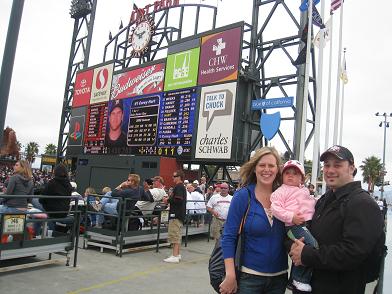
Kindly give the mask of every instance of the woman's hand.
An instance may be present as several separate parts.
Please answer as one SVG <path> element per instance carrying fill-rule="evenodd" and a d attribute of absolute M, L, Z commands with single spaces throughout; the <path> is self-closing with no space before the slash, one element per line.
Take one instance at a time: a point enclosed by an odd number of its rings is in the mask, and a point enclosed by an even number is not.
<path fill-rule="evenodd" d="M 305 220 L 301 213 L 298 212 L 294 214 L 292 221 L 294 224 L 299 225 L 305 222 Z"/>
<path fill-rule="evenodd" d="M 220 285 L 220 293 L 223 294 L 233 294 L 237 292 L 237 285 L 236 276 L 234 275 L 235 276 L 226 275 L 225 279 L 223 281 Z"/>

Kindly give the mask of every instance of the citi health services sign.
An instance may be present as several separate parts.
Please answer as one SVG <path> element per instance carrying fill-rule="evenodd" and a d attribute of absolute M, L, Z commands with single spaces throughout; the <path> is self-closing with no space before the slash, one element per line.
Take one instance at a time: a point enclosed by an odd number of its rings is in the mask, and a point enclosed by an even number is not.
<path fill-rule="evenodd" d="M 237 79 L 240 54 L 241 36 L 241 27 L 232 29 L 203 37 L 201 41 L 201 48 L 198 79 L 198 84 L 202 85 L 214 83 L 218 83 Z"/>

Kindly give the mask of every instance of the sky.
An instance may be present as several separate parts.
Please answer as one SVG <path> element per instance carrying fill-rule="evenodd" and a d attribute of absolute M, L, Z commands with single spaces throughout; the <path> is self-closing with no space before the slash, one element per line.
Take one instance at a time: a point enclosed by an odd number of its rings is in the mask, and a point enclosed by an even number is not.
<path fill-rule="evenodd" d="M 69 14 L 71 0 L 52 1 L 48 0 L 30 0 L 25 1 L 9 97 L 5 126 L 10 126 L 16 131 L 18 140 L 24 145 L 31 141 L 39 142 L 41 153 L 48 143 L 57 144 L 63 97 L 73 29 L 73 20 Z M 354 155 L 357 167 L 366 158 L 373 155 L 381 159 L 383 155 L 384 129 L 378 126 L 383 117 L 376 117 L 375 112 L 392 113 L 389 81 L 392 81 L 392 73 L 390 69 L 392 64 L 390 29 L 385 24 L 392 6 L 389 0 L 378 0 L 376 5 L 366 1 L 347 0 L 344 7 L 343 46 L 347 48 L 347 70 L 349 82 L 345 87 L 345 96 L 342 145 L 348 147 Z M 119 0 L 105 1 L 99 0 L 97 8 L 89 66 L 102 62 L 104 46 L 108 40 L 109 31 L 116 34 L 121 20 L 128 23 L 132 8 L 132 0 Z M 218 6 L 217 27 L 244 20 L 250 23 L 252 0 L 241 1 L 240 7 L 237 1 L 228 1 L 207 0 L 202 3 Z M 0 56 L 2 60 L 12 2 L 11 0 L 1 0 L 0 5 Z M 320 151 L 324 151 L 327 93 L 327 78 L 328 70 L 324 70 L 321 126 Z M 387 172 L 386 180 L 392 180 L 392 118 L 389 118 L 391 125 L 386 131 L 386 153 L 385 159 Z M 278 34 L 290 26 L 287 18 L 279 18 L 271 21 L 268 34 Z M 335 52 L 333 58 L 333 76 L 331 90 L 331 100 L 335 100 L 337 57 Z M 339 12 L 334 16 L 334 52 L 337 51 Z M 313 141 L 305 151 L 306 159 L 312 159 Z M 324 68 L 328 69 L 329 44 L 324 54 Z M 154 1 L 136 0 L 137 6 L 142 7 Z M 285 65 L 277 61 L 273 68 L 286 70 Z M 300 1 L 289 0 L 291 7 L 299 6 Z M 274 139 L 270 142 L 281 150 L 281 143 Z M 198 3 L 203 2 L 198 0 L 186 0 L 185 3 Z M 325 7 L 328 12 L 330 1 L 326 0 Z M 292 127 L 286 128 L 286 132 L 292 133 Z M 332 101 L 331 111 L 333 114 L 335 107 Z M 327 145 L 332 145 L 332 138 Z M 300 13 L 295 8 L 294 13 Z M 289 94 L 295 96 L 295 91 Z M 326 13 L 326 20 L 330 16 Z"/>

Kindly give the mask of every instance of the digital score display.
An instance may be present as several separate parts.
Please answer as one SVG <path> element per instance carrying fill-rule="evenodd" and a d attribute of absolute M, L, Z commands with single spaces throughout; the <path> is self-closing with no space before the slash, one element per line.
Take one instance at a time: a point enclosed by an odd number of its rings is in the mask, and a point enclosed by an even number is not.
<path fill-rule="evenodd" d="M 190 149 L 192 142 L 195 114 L 197 95 L 196 88 L 181 90 L 170 92 L 166 92 L 160 107 L 160 111 L 158 133 L 158 147 L 167 147 L 176 148 L 176 155 L 186 154 L 190 153 Z"/>
<path fill-rule="evenodd" d="M 151 146 L 155 145 L 156 141 L 157 128 L 158 122 L 159 109 L 160 95 L 152 96 L 151 97 L 135 99 L 131 101 L 130 113 L 128 126 L 127 145 L 130 146 Z"/>
<path fill-rule="evenodd" d="M 84 144 L 84 153 L 89 154 L 99 154 L 103 153 L 104 149 L 105 134 L 106 130 L 107 114 L 107 103 L 101 103 L 99 104 L 92 105 L 88 107 L 88 109 L 85 129 Z"/>
<path fill-rule="evenodd" d="M 191 149 L 197 98 L 197 92 L 196 88 L 188 89 L 124 99 L 122 99 L 123 110 L 124 116 L 122 129 L 126 132 L 126 143 L 122 146 L 110 147 L 108 144 L 100 150 L 96 149 L 94 153 L 113 154 L 124 154 L 141 155 L 186 157 L 191 156 Z M 105 132 L 102 132 L 103 138 Z"/>

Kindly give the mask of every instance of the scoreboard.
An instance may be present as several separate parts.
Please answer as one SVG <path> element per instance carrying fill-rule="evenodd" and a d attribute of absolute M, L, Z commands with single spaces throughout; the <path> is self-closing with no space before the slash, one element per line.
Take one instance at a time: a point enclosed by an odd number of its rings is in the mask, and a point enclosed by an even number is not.
<path fill-rule="evenodd" d="M 76 76 L 71 119 L 78 128 L 69 132 L 73 137 L 69 139 L 67 152 L 74 153 L 93 154 L 170 156 L 181 159 L 231 159 L 232 135 L 235 118 L 235 105 L 238 80 L 238 70 L 241 58 L 243 22 L 194 36 L 191 41 L 178 41 L 169 46 L 167 58 L 114 72 L 114 63 L 108 62 L 78 72 Z M 221 93 L 217 103 L 210 103 L 212 93 Z M 76 141 L 72 143 L 76 133 L 82 133 L 83 137 L 78 146 Z M 226 150 L 224 154 L 216 150 Z"/>

